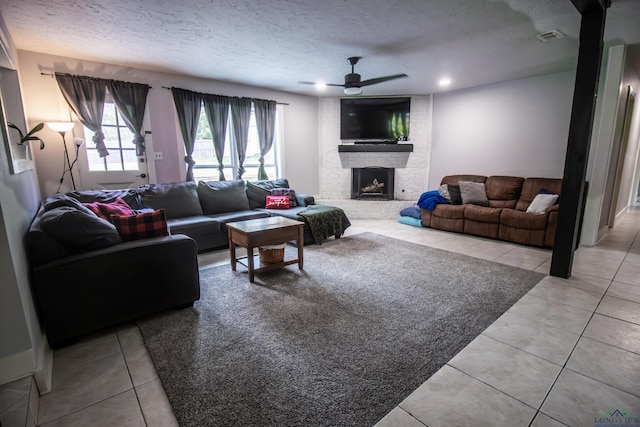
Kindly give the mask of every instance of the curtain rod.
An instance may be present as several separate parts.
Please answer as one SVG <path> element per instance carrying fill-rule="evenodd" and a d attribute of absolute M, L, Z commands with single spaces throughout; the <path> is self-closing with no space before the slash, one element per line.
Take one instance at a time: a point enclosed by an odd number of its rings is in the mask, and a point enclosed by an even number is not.
<path fill-rule="evenodd" d="M 49 76 L 53 77 L 55 76 L 54 73 L 50 73 L 42 72 L 40 74 L 44 76 Z M 119 81 L 117 80 L 111 79 L 107 79 L 97 78 L 98 79 L 104 80 L 108 80 Z M 59 74 L 67 75 L 71 75 L 73 74 L 65 73 L 60 73 Z M 85 76 L 84 77 L 94 78 L 95 77 Z M 152 86 L 151 86 L 147 85 L 151 90 Z M 127 83 L 132 83 L 134 82 L 124 82 Z M 141 83 L 134 83 L 136 84 L 143 84 Z"/>
<path fill-rule="evenodd" d="M 40 74 L 44 76 L 49 76 L 53 77 L 55 76 L 54 73 L 50 73 L 42 72 Z M 280 102 L 276 102 L 276 104 L 281 105 L 289 105 L 289 103 Z M 171 87 L 161 86 L 164 89 L 171 90 Z M 114 80 L 112 79 L 102 79 L 105 80 Z M 148 85 L 148 86 L 150 89 L 153 87 Z M 67 73 L 59 73 L 62 74 L 69 74 Z"/>
<path fill-rule="evenodd" d="M 276 104 L 279 105 L 289 105 L 289 103 L 279 102 L 276 101 Z M 161 86 L 164 89 L 170 90 L 172 89 L 171 87 Z"/>

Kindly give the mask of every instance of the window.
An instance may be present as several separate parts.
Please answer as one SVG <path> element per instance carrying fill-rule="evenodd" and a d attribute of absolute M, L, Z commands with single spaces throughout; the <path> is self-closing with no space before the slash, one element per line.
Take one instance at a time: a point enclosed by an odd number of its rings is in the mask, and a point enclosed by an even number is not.
<path fill-rule="evenodd" d="M 133 142 L 134 138 L 134 134 L 128 129 L 120 113 L 113 102 L 108 99 L 105 101 L 102 125 L 102 130 L 105 136 L 104 142 L 109 152 L 108 156 L 101 158 L 93 141 L 94 132 L 85 127 L 84 128 L 85 141 L 88 165 L 90 171 L 134 171 L 139 170 L 139 162 L 136 152 L 136 147 Z"/>
<path fill-rule="evenodd" d="M 194 167 L 194 180 L 217 181 L 219 177 L 218 164 L 212 139 L 212 135 L 207 120 L 205 111 L 203 106 L 200 115 L 196 140 L 192 157 L 196 163 Z M 260 151 L 255 116 L 252 108 L 248 137 L 248 142 L 244 164 L 245 172 L 242 178 L 250 181 L 258 179 L 258 172 Z M 276 113 L 276 120 L 274 136 L 274 142 L 272 148 L 264 157 L 265 169 L 269 179 L 279 178 L 281 169 L 278 153 L 281 147 L 280 126 L 281 113 L 279 106 Z M 230 180 L 235 179 L 239 165 L 236 147 L 230 143 L 231 125 L 231 117 L 229 113 L 223 160 L 225 179 Z"/>

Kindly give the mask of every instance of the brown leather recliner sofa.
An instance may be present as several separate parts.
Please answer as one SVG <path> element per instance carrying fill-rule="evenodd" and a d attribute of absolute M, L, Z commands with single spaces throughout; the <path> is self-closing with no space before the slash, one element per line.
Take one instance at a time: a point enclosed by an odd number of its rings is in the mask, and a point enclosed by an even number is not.
<path fill-rule="evenodd" d="M 563 179 L 549 178 L 527 178 L 507 176 L 449 175 L 442 179 L 441 184 L 458 185 L 461 180 L 485 184 L 488 207 L 474 204 L 437 204 L 432 212 L 422 208 L 422 225 L 436 229 L 469 234 L 508 241 L 520 244 L 543 247 L 553 247 L 558 215 L 558 204 L 553 205 L 543 214 L 527 213 L 527 209 L 537 194 L 542 190 L 559 195 Z"/>

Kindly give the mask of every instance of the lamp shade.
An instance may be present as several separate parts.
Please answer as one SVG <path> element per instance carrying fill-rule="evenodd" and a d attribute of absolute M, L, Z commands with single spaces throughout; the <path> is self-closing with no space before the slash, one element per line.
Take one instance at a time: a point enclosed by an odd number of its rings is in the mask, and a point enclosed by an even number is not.
<path fill-rule="evenodd" d="M 63 133 L 71 130 L 74 126 L 74 122 L 46 122 L 47 126 L 54 131 Z"/>
<path fill-rule="evenodd" d="M 345 94 L 350 95 L 356 95 L 362 93 L 362 89 L 359 87 L 345 87 L 344 92 Z"/>

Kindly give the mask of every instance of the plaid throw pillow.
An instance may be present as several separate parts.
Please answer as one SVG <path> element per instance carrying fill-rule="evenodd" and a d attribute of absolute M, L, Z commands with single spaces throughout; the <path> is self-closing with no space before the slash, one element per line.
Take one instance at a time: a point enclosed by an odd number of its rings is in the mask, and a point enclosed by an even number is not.
<path fill-rule="evenodd" d="M 270 190 L 270 195 L 273 196 L 288 196 L 290 200 L 289 205 L 289 207 L 295 207 L 297 206 L 297 202 L 296 195 L 294 190 L 290 188 L 274 188 Z"/>
<path fill-rule="evenodd" d="M 130 206 L 121 198 L 117 197 L 114 201 L 109 203 L 96 202 L 82 203 L 89 209 L 99 217 L 108 221 L 110 221 L 111 215 L 115 215 L 126 216 L 133 215 L 134 213 Z"/>
<path fill-rule="evenodd" d="M 266 196 L 266 209 L 290 209 L 290 201 L 289 196 Z"/>
<path fill-rule="evenodd" d="M 164 208 L 147 213 L 142 213 L 128 216 L 112 215 L 111 220 L 119 233 L 123 241 L 130 241 L 155 237 L 168 236 L 169 234 Z"/>

